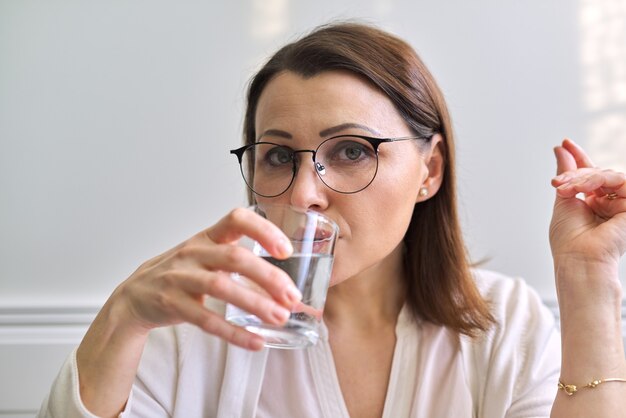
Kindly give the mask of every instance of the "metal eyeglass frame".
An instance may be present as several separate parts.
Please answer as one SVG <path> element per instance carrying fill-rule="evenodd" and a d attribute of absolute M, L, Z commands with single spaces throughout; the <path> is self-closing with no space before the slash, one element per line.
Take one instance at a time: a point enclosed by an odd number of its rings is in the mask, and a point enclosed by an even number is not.
<path fill-rule="evenodd" d="M 331 137 L 321 142 L 315 150 L 308 149 L 292 150 L 292 177 L 289 183 L 282 192 L 272 195 L 265 195 L 257 192 L 248 182 L 244 173 L 243 160 L 244 153 L 249 149 L 259 144 L 275 145 L 280 147 L 289 148 L 283 144 L 278 144 L 270 142 L 257 142 L 253 144 L 248 144 L 236 149 L 230 150 L 230 154 L 236 155 L 239 163 L 242 176 L 248 188 L 255 194 L 267 198 L 278 197 L 287 191 L 292 185 L 297 173 L 296 154 L 309 152 L 311 153 L 316 173 L 324 185 L 335 192 L 343 194 L 352 194 L 360 192 L 369 186 L 376 177 L 378 169 L 378 148 L 383 143 L 395 142 L 409 140 L 422 140 L 430 138 L 417 136 L 389 138 L 378 138 L 359 135 L 352 135 L 344 134 Z M 371 180 L 363 187 L 355 191 L 346 192 L 337 190 L 328 185 L 322 177 L 321 173 L 325 168 L 322 164 L 316 161 L 316 155 L 321 146 L 329 141 L 337 139 L 338 138 L 358 138 L 366 141 L 371 145 L 375 152 L 376 158 L 376 168 Z"/>

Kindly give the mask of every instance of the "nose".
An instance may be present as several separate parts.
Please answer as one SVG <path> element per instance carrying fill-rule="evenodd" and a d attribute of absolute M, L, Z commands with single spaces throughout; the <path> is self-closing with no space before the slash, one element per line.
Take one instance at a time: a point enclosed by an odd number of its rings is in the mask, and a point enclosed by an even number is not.
<path fill-rule="evenodd" d="M 292 185 L 288 191 L 291 206 L 321 210 L 326 208 L 328 204 L 327 188 L 322 182 L 318 176 L 318 172 L 322 174 L 323 168 L 313 162 L 313 158 L 308 158 L 308 156 L 302 155 L 301 156 Z"/>

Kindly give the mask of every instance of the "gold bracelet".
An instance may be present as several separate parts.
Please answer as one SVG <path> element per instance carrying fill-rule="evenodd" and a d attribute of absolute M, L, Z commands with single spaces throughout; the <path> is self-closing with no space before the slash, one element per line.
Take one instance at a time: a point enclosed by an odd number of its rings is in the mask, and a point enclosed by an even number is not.
<path fill-rule="evenodd" d="M 626 379 L 618 378 L 609 378 L 596 380 L 595 379 L 580 388 L 595 388 L 599 385 L 603 383 L 610 382 L 626 382 Z M 580 389 L 575 385 L 562 383 L 559 379 L 558 386 L 558 390 L 564 390 L 567 395 L 570 396 L 577 392 Z"/>

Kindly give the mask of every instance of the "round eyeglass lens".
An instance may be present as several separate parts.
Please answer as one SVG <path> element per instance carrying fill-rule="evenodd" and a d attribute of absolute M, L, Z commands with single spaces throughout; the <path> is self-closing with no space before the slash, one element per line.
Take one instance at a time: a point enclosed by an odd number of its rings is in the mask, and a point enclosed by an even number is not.
<path fill-rule="evenodd" d="M 293 150 L 287 147 L 270 143 L 259 143 L 249 146 L 243 154 L 241 168 L 244 179 L 247 185 L 257 194 L 267 197 L 277 196 L 287 190 L 292 182 L 294 169 Z"/>
<path fill-rule="evenodd" d="M 372 182 L 376 174 L 378 166 L 378 157 L 376 151 L 369 142 L 359 137 L 342 136 L 328 139 L 319 145 L 316 155 L 316 171 L 321 180 L 330 188 L 341 193 L 354 193 L 364 189 Z"/>

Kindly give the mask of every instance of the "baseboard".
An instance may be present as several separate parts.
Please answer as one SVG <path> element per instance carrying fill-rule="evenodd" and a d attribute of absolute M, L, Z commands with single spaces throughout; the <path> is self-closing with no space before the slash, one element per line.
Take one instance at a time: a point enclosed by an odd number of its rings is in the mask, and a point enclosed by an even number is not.
<path fill-rule="evenodd" d="M 36 410 L 16 411 L 4 410 L 0 410 L 0 418 L 35 418 L 38 411 Z"/>
<path fill-rule="evenodd" d="M 0 418 L 33 418 L 36 416 L 37 412 L 36 410 L 18 411 L 8 411 L 10 410 L 4 411 L 0 410 Z"/>
<path fill-rule="evenodd" d="M 35 307 L 0 307 L 0 418 L 18 418 L 35 417 L 41 403 L 64 360 L 79 343 L 99 308 L 94 306 L 55 307 L 50 306 L 39 306 Z"/>

